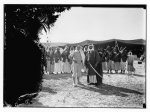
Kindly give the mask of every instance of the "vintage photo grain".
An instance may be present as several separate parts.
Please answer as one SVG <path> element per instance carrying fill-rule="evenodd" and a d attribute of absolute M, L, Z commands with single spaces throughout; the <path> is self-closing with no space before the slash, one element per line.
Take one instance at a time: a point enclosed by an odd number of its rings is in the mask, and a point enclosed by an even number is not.
<path fill-rule="evenodd" d="M 36 108 L 60 108 L 64 107 L 79 108 L 125 108 L 139 108 L 141 109 L 146 108 L 146 64 L 146 40 L 147 42 L 146 33 L 146 23 L 147 5 L 103 5 L 97 4 L 89 5 L 49 4 L 4 4 L 4 63 L 3 86 L 3 107 L 13 107 L 18 108 L 22 107 L 29 108 L 33 107 Z"/>

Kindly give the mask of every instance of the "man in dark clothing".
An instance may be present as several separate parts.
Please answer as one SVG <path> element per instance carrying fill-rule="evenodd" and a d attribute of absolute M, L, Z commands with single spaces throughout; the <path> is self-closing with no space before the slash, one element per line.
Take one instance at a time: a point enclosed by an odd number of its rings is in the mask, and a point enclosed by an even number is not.
<path fill-rule="evenodd" d="M 114 51 L 114 68 L 116 73 L 118 73 L 118 72 L 120 69 L 121 56 L 120 52 L 116 49 Z"/>
<path fill-rule="evenodd" d="M 86 56 L 85 59 L 85 64 L 88 70 L 88 75 L 87 75 L 89 78 L 88 83 L 90 84 L 99 85 L 100 81 L 100 78 L 96 75 L 98 75 L 95 71 L 95 69 L 98 73 L 99 69 L 98 71 L 99 67 L 98 65 L 100 61 L 100 58 L 99 53 L 95 50 L 94 49 L 94 45 L 89 45 L 88 51 L 89 51 Z"/>
<path fill-rule="evenodd" d="M 110 49 L 107 49 L 106 53 L 106 57 L 107 61 L 106 59 L 107 63 L 107 68 L 109 74 L 109 70 L 111 74 L 112 73 L 113 65 L 113 53 L 110 47 L 108 48 Z"/>
<path fill-rule="evenodd" d="M 70 67 L 69 60 L 68 55 L 69 57 L 69 47 L 67 45 L 64 49 L 64 50 L 61 55 L 62 59 L 62 67 L 61 65 L 62 69 L 62 73 L 70 73 L 71 72 Z"/>
<path fill-rule="evenodd" d="M 127 51 L 126 50 L 122 50 L 121 53 L 121 73 L 125 73 L 126 65 L 126 61 L 128 57 L 127 55 Z"/>
<path fill-rule="evenodd" d="M 102 61 L 102 67 L 103 71 L 106 70 L 107 70 L 107 66 L 106 57 L 107 54 L 105 50 L 103 48 L 102 51 L 102 55 L 101 53 L 102 57 L 101 55 Z"/>

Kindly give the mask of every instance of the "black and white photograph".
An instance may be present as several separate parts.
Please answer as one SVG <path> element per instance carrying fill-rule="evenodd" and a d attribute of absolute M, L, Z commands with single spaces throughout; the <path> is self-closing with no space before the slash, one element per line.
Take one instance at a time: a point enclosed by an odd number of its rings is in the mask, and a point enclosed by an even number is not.
<path fill-rule="evenodd" d="M 3 107 L 6 108 L 82 108 L 112 108 L 135 109 L 143 109 L 147 108 L 146 92 L 147 74 L 146 70 L 147 52 L 147 4 L 120 4 L 116 5 L 110 4 L 63 4 L 3 4 L 4 11 L 3 13 L 4 17 L 3 26 L 4 24 L 3 41 L 4 60 L 3 64 L 4 68 L 3 77 Z"/>

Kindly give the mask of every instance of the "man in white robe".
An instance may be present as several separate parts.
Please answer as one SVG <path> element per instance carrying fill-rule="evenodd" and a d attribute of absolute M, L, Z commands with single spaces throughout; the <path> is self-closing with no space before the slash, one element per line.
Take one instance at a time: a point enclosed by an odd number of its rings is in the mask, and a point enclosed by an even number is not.
<path fill-rule="evenodd" d="M 85 60 L 85 55 L 83 49 L 82 51 L 82 47 L 81 46 L 80 51 L 81 55 L 83 64 L 82 63 L 82 67 L 81 71 L 84 72 L 85 72 L 84 66 Z"/>
<path fill-rule="evenodd" d="M 60 48 L 56 48 L 56 50 L 54 54 L 54 63 L 55 61 L 54 66 L 54 74 L 60 74 L 61 72 L 61 55 L 59 49 Z"/>
<path fill-rule="evenodd" d="M 80 51 L 80 46 L 77 46 L 75 51 L 71 54 L 70 55 L 69 57 L 71 57 L 73 62 L 72 64 L 74 65 L 72 65 L 73 69 L 73 75 L 72 73 L 73 81 L 73 85 L 74 87 L 78 85 L 76 84 L 80 84 L 81 71 L 82 63 L 82 57 Z"/>

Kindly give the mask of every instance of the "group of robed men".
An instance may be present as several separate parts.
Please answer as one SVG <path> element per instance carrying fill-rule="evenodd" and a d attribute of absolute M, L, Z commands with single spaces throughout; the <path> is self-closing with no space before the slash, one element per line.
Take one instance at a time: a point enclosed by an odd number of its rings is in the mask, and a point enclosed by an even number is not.
<path fill-rule="evenodd" d="M 125 46 L 124 48 L 122 47 L 119 48 L 117 44 L 115 47 L 106 46 L 108 47 L 105 49 L 98 49 L 98 51 L 101 57 L 102 57 L 102 61 L 103 71 L 104 69 L 107 70 L 107 73 L 112 73 L 112 69 L 113 70 L 116 72 L 114 73 L 118 73 L 120 69 L 121 73 L 125 73 L 125 70 L 127 70 L 127 62 L 126 64 L 128 57 L 128 53 Z"/>
<path fill-rule="evenodd" d="M 47 54 L 48 63 L 47 68 L 51 71 L 51 73 L 57 74 L 62 73 L 72 73 L 73 82 L 73 86 L 77 86 L 77 84 L 80 84 L 80 78 L 82 74 L 82 72 L 86 72 L 87 74 L 87 83 L 90 84 L 98 85 L 102 84 L 102 79 L 103 75 L 101 59 L 99 54 L 95 49 L 93 44 L 92 43 L 91 45 L 84 47 L 88 49 L 86 50 L 83 50 L 81 46 L 77 45 L 75 48 L 73 47 L 70 48 L 66 46 L 63 50 L 60 50 L 60 48 L 56 48 L 56 49 L 54 52 L 52 48 L 48 50 L 50 52 L 47 52 L 48 56 Z M 49 66 L 50 64 L 50 67 L 48 67 Z"/>
<path fill-rule="evenodd" d="M 102 84 L 103 72 L 103 70 L 107 70 L 109 72 L 107 73 L 112 73 L 112 70 L 114 70 L 116 74 L 120 69 L 121 71 L 121 73 L 125 73 L 126 68 L 127 64 L 126 62 L 128 57 L 128 53 L 125 46 L 124 48 L 121 47 L 120 49 L 117 44 L 113 47 L 107 46 L 106 49 L 98 48 L 100 49 L 96 50 L 94 45 L 92 44 L 89 45 L 84 47 L 84 49 L 80 46 L 79 45 L 74 48 L 75 47 L 70 47 L 70 50 L 68 46 L 66 46 L 62 51 L 60 48 L 56 48 L 56 50 L 50 49 L 50 54 L 49 58 L 48 58 L 51 64 L 52 67 L 53 64 L 53 68 L 51 67 L 50 68 L 52 73 L 56 74 L 63 73 L 74 73 L 72 74 L 73 80 L 73 86 L 75 86 L 78 84 L 80 84 L 80 80 L 79 80 L 83 71 L 87 73 L 87 83 L 89 84 L 93 84 L 97 86 Z"/>

